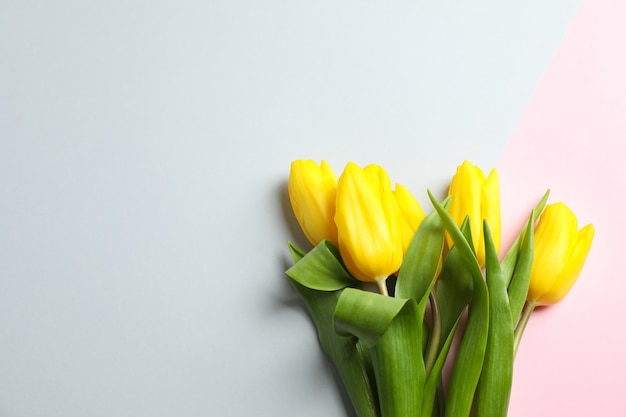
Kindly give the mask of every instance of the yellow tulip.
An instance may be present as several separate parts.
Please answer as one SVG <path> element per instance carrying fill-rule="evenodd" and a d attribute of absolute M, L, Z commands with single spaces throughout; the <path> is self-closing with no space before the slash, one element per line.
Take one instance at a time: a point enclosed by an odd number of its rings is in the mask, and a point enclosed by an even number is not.
<path fill-rule="evenodd" d="M 500 198 L 499 178 L 496 170 L 492 169 L 487 178 L 482 170 L 468 161 L 464 161 L 457 169 L 456 173 L 452 178 L 448 193 L 452 198 L 449 208 L 449 213 L 459 227 L 468 214 L 473 244 L 478 262 L 481 267 L 485 267 L 485 255 L 483 225 L 483 219 L 488 222 L 495 247 L 499 253 L 501 231 Z M 452 239 L 446 234 L 449 247 L 453 245 Z"/>
<path fill-rule="evenodd" d="M 534 237 L 534 259 L 531 274 L 528 301 L 536 305 L 549 305 L 557 303 L 566 296 L 581 272 L 592 242 L 594 234 L 594 228 L 591 223 L 579 230 L 576 215 L 564 203 L 557 203 L 546 207 L 539 220 Z"/>
<path fill-rule="evenodd" d="M 402 228 L 403 250 L 405 254 L 413 237 L 419 226 L 426 216 L 417 199 L 412 195 L 410 191 L 400 184 L 396 184 L 394 195 L 399 208 L 404 220 Z"/>
<path fill-rule="evenodd" d="M 398 205 L 387 173 L 381 166 L 371 164 L 363 169 L 350 161 L 339 179 L 337 188 L 335 221 L 338 228 L 340 254 L 347 268 L 357 279 L 370 282 L 377 282 L 382 292 L 385 293 L 384 284 L 387 277 L 397 271 L 401 265 L 404 253 L 403 248 L 403 235 L 402 231 L 406 221 Z"/>
<path fill-rule="evenodd" d="M 305 235 L 312 244 L 316 245 L 323 240 L 327 239 L 338 245 L 337 228 L 334 222 L 335 210 L 335 200 L 337 185 L 337 178 L 327 161 L 322 161 L 320 165 L 311 160 L 297 160 L 292 162 L 288 183 L 288 190 L 291 203 L 294 213 Z"/>

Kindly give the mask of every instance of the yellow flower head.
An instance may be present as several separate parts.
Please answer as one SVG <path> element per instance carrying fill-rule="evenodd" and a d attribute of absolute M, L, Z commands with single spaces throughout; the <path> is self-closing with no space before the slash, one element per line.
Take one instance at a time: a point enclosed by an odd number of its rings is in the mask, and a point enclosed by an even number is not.
<path fill-rule="evenodd" d="M 385 170 L 377 165 L 369 165 L 363 169 L 350 161 L 339 179 L 337 189 L 335 221 L 338 227 L 339 239 L 339 247 L 343 261 L 350 272 L 361 281 L 380 282 L 399 269 L 403 258 L 403 230 L 407 225 L 391 187 L 390 180 Z"/>
<path fill-rule="evenodd" d="M 483 226 L 483 219 L 488 222 L 495 247 L 499 253 L 501 231 L 500 198 L 499 177 L 494 167 L 486 178 L 482 170 L 468 161 L 464 161 L 457 169 L 456 173 L 452 178 L 448 193 L 452 198 L 449 208 L 449 213 L 459 227 L 469 214 L 470 226 L 473 244 L 478 262 L 481 267 L 485 267 L 485 256 Z M 446 234 L 448 244 L 451 248 L 453 244 L 451 237 Z"/>
<path fill-rule="evenodd" d="M 335 211 L 335 200 L 337 185 L 337 178 L 329 164 L 324 161 L 319 165 L 311 160 L 298 160 L 292 161 L 288 183 L 288 190 L 291 203 L 294 213 L 305 235 L 312 244 L 316 245 L 323 240 L 327 239 L 338 245 L 337 228 L 334 221 Z"/>
<path fill-rule="evenodd" d="M 407 188 L 397 183 L 395 187 L 394 195 L 399 208 L 404 220 L 402 228 L 403 246 L 404 254 L 406 252 L 413 237 L 419 226 L 426 216 L 418 201 Z"/>
<path fill-rule="evenodd" d="M 550 305 L 558 302 L 565 297 L 577 279 L 582 269 L 593 240 L 594 232 L 593 224 L 589 224 L 579 230 L 575 214 L 564 203 L 557 203 L 546 207 L 539 220 L 534 237 L 534 259 L 531 273 L 528 300 L 538 305 Z"/>

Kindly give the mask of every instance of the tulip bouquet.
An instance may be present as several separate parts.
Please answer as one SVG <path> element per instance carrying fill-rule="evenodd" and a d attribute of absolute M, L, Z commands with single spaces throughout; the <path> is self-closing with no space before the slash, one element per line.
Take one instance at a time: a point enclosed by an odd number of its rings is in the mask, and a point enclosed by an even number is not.
<path fill-rule="evenodd" d="M 359 166 L 349 162 L 338 179 L 327 163 L 299 160 L 292 162 L 288 186 L 293 211 L 304 233 L 314 247 L 306 252 L 289 242 L 293 265 L 285 272 L 304 302 L 315 324 L 321 347 L 336 368 L 356 413 L 359 417 L 506 416 L 512 383 L 514 357 L 528 320 L 536 306 L 554 304 L 564 297 L 579 276 L 592 242 L 594 230 L 592 224 L 578 229 L 576 216 L 562 203 L 547 205 L 548 191 L 532 212 L 506 255 L 500 256 L 500 196 L 498 175 L 495 169 L 487 176 L 477 167 L 465 161 L 453 176 L 446 200 L 440 201 L 428 192 L 434 210 L 427 216 L 410 191 L 398 183 L 393 188 L 387 172 L 378 165 Z M 451 374 L 442 377 L 444 364 Z M 450 349 L 455 338 L 458 342 L 458 349 Z"/>

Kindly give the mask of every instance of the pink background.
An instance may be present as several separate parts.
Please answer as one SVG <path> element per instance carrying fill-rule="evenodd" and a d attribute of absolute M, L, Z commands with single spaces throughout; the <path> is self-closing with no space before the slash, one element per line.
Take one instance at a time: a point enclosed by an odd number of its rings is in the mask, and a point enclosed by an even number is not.
<path fill-rule="evenodd" d="M 580 8 L 500 161 L 503 213 L 503 226 L 508 234 L 503 241 L 503 249 L 507 247 L 525 216 L 547 188 L 551 189 L 550 202 L 563 201 L 577 214 L 580 227 L 591 222 L 595 227 L 595 238 L 583 272 L 567 297 L 559 304 L 536 312 L 529 323 L 516 360 L 510 416 L 548 415 L 579 416 L 626 416 L 626 370 L 624 325 L 626 316 L 623 299 L 626 289 L 621 238 L 626 228 L 624 213 L 626 189 L 626 167 L 624 163 L 626 129 L 626 2 L 617 0 L 587 0 Z"/>

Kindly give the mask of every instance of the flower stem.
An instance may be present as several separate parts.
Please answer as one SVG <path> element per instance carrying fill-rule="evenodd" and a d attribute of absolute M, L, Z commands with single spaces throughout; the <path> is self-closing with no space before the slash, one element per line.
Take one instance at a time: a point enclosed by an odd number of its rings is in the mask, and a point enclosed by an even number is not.
<path fill-rule="evenodd" d="M 527 325 L 530 317 L 536 306 L 536 303 L 532 301 L 527 301 L 523 309 L 521 314 L 520 319 L 515 329 L 514 334 L 514 358 L 517 353 L 522 336 Z"/>
<path fill-rule="evenodd" d="M 376 280 L 380 293 L 385 296 L 389 296 L 388 291 L 386 283 L 386 278 L 382 278 L 384 279 L 380 279 Z"/>
<path fill-rule="evenodd" d="M 427 375 L 430 372 L 436 360 L 441 336 L 441 319 L 439 303 L 437 297 L 432 290 L 429 295 L 432 319 L 430 340 L 427 349 L 425 359 L 425 367 Z"/>
<path fill-rule="evenodd" d="M 442 376 L 440 374 L 439 379 L 437 385 L 437 391 L 436 395 L 437 399 L 437 404 L 439 416 L 445 416 L 445 410 L 446 402 Z"/>

